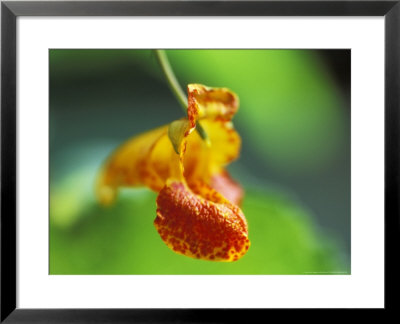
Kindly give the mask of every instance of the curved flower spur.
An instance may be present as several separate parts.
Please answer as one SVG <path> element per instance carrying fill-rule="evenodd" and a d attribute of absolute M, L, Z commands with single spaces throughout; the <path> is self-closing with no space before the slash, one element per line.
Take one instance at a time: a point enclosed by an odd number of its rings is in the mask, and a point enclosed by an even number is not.
<path fill-rule="evenodd" d="M 224 167 L 239 156 L 241 141 L 240 137 L 233 127 L 231 120 L 238 109 L 239 103 L 237 95 L 225 88 L 211 88 L 198 84 L 188 84 L 188 117 L 144 133 L 127 141 L 111 155 L 105 164 L 99 176 L 96 190 L 99 201 L 106 206 L 115 200 L 119 186 L 145 186 L 157 192 L 157 215 L 154 224 L 159 234 L 168 247 L 177 253 L 200 259 L 219 261 L 236 261 L 246 253 L 250 245 L 246 220 L 239 206 L 243 195 L 243 190 L 230 176 Z M 204 140 L 195 129 L 199 122 L 209 139 Z"/>

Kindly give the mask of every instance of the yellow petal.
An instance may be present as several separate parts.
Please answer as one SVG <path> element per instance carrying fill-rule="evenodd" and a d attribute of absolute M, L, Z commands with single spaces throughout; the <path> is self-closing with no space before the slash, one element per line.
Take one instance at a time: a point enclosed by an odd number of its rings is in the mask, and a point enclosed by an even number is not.
<path fill-rule="evenodd" d="M 188 91 L 188 116 L 193 128 L 197 120 L 206 118 L 210 120 L 217 119 L 226 121 L 230 121 L 239 108 L 239 100 L 237 94 L 226 88 L 213 88 L 198 84 L 189 84 L 187 89 Z"/>
<path fill-rule="evenodd" d="M 133 187 L 138 186 L 146 186 L 158 192 L 164 185 L 167 178 L 180 173 L 179 168 L 179 161 L 168 138 L 167 132 L 169 126 L 163 126 L 135 137 L 127 141 L 110 156 L 103 167 L 99 175 L 96 186 L 96 192 L 98 199 L 102 204 L 107 205 L 112 203 L 116 196 L 118 187 L 125 186 Z"/>
<path fill-rule="evenodd" d="M 211 142 L 211 146 L 207 146 L 197 133 L 193 132 L 187 137 L 186 150 L 183 155 L 184 173 L 185 177 L 189 183 L 200 180 L 208 182 L 213 175 L 222 172 L 225 166 L 234 160 L 239 156 L 241 145 L 241 141 L 240 137 L 229 122 L 203 120 L 202 124 L 204 128 L 209 136 Z"/>

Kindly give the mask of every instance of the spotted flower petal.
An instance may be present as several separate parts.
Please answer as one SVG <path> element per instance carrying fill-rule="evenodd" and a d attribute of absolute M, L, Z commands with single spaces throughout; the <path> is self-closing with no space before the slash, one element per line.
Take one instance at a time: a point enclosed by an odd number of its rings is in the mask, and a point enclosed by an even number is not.
<path fill-rule="evenodd" d="M 188 116 L 193 128 L 197 120 L 205 118 L 215 120 L 230 121 L 239 108 L 239 100 L 236 94 L 226 88 L 212 88 L 198 84 L 188 84 Z"/>
<path fill-rule="evenodd" d="M 154 223 L 163 241 L 175 252 L 192 257 L 216 261 L 235 261 L 245 254 L 250 244 L 247 236 L 247 223 L 239 207 L 235 206 L 214 190 L 209 187 L 203 187 L 207 195 L 194 194 L 184 183 L 173 181 L 167 183 L 165 187 L 161 190 L 157 198 L 157 216 Z"/>
<path fill-rule="evenodd" d="M 115 151 L 107 161 L 101 171 L 98 178 L 96 188 L 96 192 L 98 199 L 102 204 L 107 205 L 111 204 L 115 199 L 119 187 L 132 187 L 145 186 L 157 192 L 161 190 L 164 185 L 166 180 L 172 176 L 176 176 L 180 174 L 179 163 L 179 158 L 173 150 L 167 135 L 168 130 L 168 126 L 163 126 L 135 137 L 125 143 Z"/>

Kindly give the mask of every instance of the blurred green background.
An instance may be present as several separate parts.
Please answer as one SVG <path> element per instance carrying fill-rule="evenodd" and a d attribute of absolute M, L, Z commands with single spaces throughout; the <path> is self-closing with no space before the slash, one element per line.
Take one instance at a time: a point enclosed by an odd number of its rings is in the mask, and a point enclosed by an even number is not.
<path fill-rule="evenodd" d="M 350 274 L 350 50 L 168 50 L 167 54 L 181 84 L 186 89 L 187 83 L 200 83 L 215 87 L 228 87 L 240 96 L 240 109 L 233 121 L 243 140 L 241 157 L 227 168 L 246 190 L 242 208 L 249 225 L 250 251 L 235 263 L 222 263 L 191 259 L 174 253 L 162 241 L 154 227 L 156 194 L 146 189 L 124 189 L 114 205 L 108 209 L 98 205 L 94 196 L 94 178 L 105 158 L 122 142 L 134 135 L 170 122 L 183 116 L 181 109 L 168 87 L 152 50 L 68 50 L 54 49 L 49 52 L 50 88 L 50 274 Z"/>

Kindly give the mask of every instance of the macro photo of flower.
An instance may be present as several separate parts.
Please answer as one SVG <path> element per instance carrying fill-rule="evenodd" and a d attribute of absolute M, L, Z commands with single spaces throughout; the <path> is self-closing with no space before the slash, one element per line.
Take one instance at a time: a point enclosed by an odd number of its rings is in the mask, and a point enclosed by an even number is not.
<path fill-rule="evenodd" d="M 240 138 L 233 128 L 231 119 L 238 108 L 238 100 L 235 94 L 226 89 L 213 89 L 192 83 L 188 87 L 188 118 L 181 119 L 163 127 L 152 130 L 129 141 L 116 151 L 108 162 L 101 174 L 98 186 L 99 201 L 107 205 L 113 200 L 118 186 L 146 186 L 159 193 L 157 200 L 157 217 L 154 223 L 163 241 L 175 252 L 200 259 L 220 261 L 235 261 L 245 254 L 249 247 L 246 219 L 239 207 L 242 191 L 241 187 L 232 180 L 223 167 L 239 156 Z M 199 119 L 208 140 L 203 140 L 197 132 L 193 132 Z"/>
<path fill-rule="evenodd" d="M 53 49 L 50 55 L 50 274 L 350 274 L 350 50 L 103 50 Z"/>

